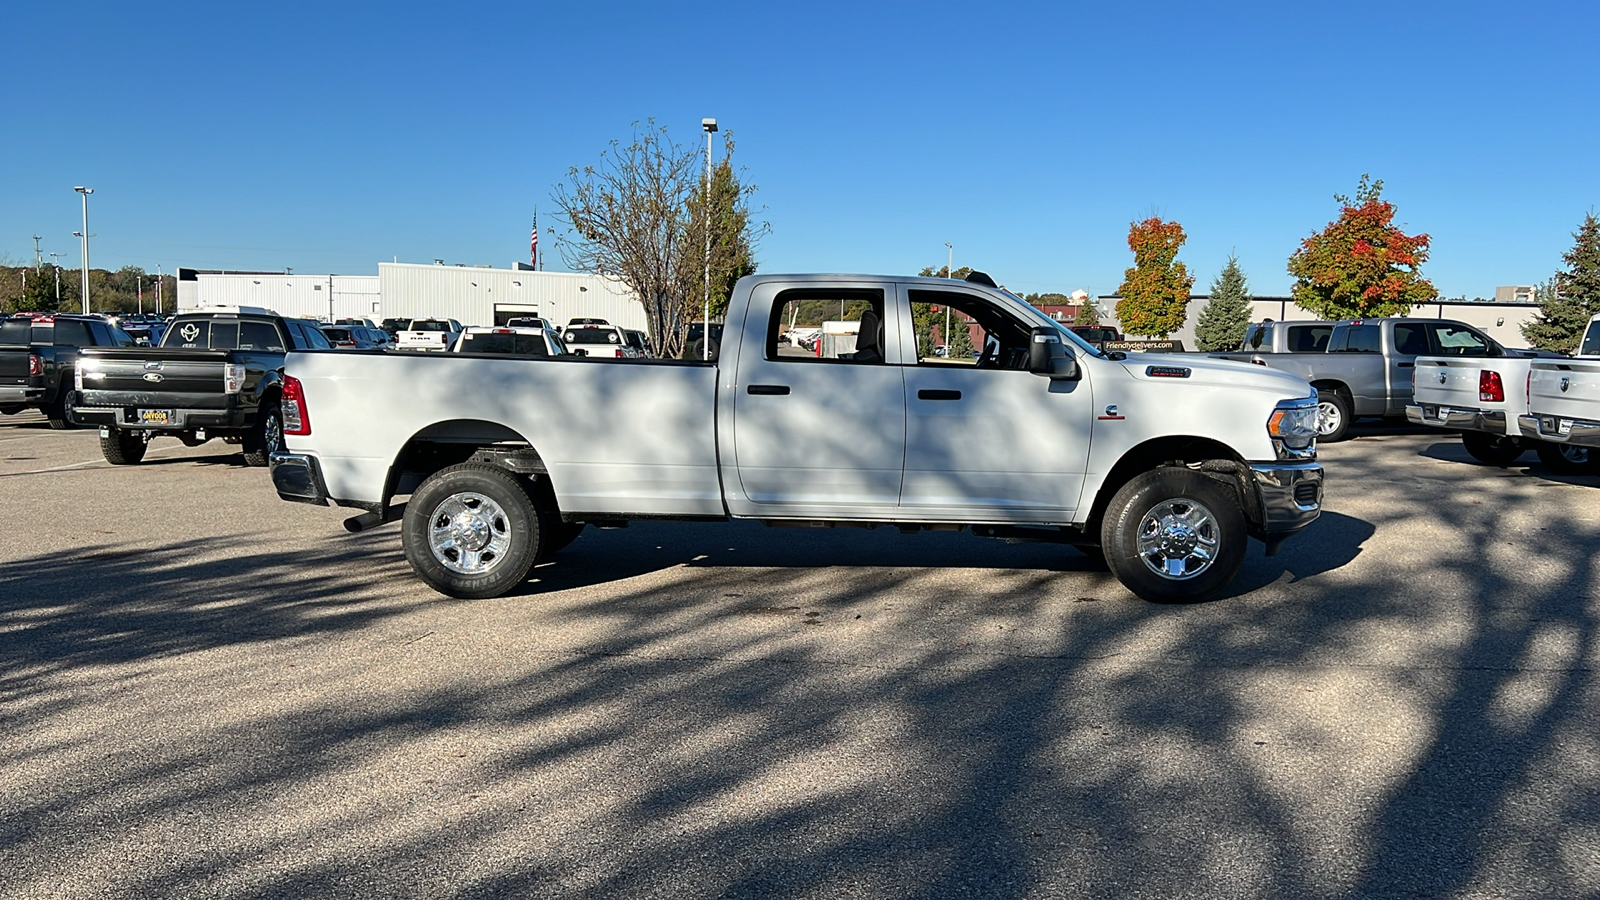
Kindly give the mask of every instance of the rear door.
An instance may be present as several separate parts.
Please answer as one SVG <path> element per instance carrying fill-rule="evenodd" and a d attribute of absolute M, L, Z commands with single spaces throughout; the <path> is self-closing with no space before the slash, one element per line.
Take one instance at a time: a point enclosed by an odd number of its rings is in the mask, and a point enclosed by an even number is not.
<path fill-rule="evenodd" d="M 892 517 L 898 502 L 906 445 L 906 398 L 901 368 L 883 352 L 884 335 L 895 333 L 894 313 L 890 283 L 759 284 L 754 287 L 735 364 L 736 379 L 723 390 L 734 390 L 733 453 L 738 485 L 750 507 L 734 511 L 757 516 L 879 519 Z M 790 328 L 821 327 L 824 322 L 853 324 L 857 339 L 807 351 L 779 338 Z"/>

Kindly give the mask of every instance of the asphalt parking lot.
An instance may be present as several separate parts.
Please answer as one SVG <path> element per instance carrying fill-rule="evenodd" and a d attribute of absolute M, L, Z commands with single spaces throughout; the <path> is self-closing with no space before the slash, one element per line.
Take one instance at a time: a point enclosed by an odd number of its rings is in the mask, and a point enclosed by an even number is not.
<path fill-rule="evenodd" d="M 93 431 L 55 432 L 33 413 L 0 419 L 0 859 L 0 898 L 285 897 L 1305 897 L 1583 897 L 1600 891 L 1599 478 L 1550 476 L 1532 458 L 1503 470 L 1472 464 L 1452 435 L 1358 425 L 1355 440 L 1322 448 L 1329 479 L 1324 517 L 1270 560 L 1255 545 L 1231 596 L 1195 607 L 1146 604 L 1067 547 L 1002 543 L 959 534 L 768 530 L 758 525 L 647 525 L 586 533 L 517 595 L 476 603 L 442 599 L 410 577 L 394 526 L 347 536 L 340 511 L 279 502 L 264 475 L 218 441 L 193 450 L 163 438 L 139 468 L 106 466 Z"/>

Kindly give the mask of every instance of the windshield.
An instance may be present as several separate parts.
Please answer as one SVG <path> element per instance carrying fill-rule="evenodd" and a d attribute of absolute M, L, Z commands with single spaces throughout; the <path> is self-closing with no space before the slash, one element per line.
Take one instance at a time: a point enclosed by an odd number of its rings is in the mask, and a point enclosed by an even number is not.
<path fill-rule="evenodd" d="M 416 332 L 425 331 L 430 331 L 447 332 L 451 331 L 450 323 L 435 321 L 413 321 L 407 330 Z"/>

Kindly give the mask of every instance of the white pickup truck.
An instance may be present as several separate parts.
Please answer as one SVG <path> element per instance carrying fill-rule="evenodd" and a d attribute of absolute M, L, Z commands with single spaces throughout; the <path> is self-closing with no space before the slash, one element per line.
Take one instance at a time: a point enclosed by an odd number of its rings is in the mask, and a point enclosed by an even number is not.
<path fill-rule="evenodd" d="M 1600 314 L 1590 320 L 1574 359 L 1533 359 L 1527 382 L 1527 408 L 1516 420 L 1517 428 L 1525 439 L 1537 442 L 1536 446 L 1557 447 L 1565 464 L 1554 467 L 1568 473 L 1600 471 Z"/>
<path fill-rule="evenodd" d="M 1482 463 L 1505 466 L 1517 461 L 1528 449 L 1533 449 L 1543 464 L 1554 472 L 1571 473 L 1590 470 L 1589 452 L 1584 444 L 1569 441 L 1556 426 L 1550 435 L 1539 433 L 1537 417 L 1529 415 L 1534 383 L 1540 382 L 1539 393 L 1555 393 L 1552 404 L 1540 403 L 1540 407 L 1564 416 L 1559 389 L 1545 391 L 1540 371 L 1570 371 L 1573 365 L 1600 372 L 1600 358 L 1586 364 L 1567 358 L 1534 358 L 1518 355 L 1489 356 L 1455 355 L 1417 357 L 1413 371 L 1413 401 L 1405 409 L 1410 422 L 1461 432 L 1464 449 Z M 1586 336 L 1579 355 L 1600 356 L 1600 330 L 1591 322 L 1592 341 Z M 1589 417 L 1600 420 L 1600 391 L 1590 392 Z"/>
<path fill-rule="evenodd" d="M 453 319 L 412 319 L 405 328 L 396 334 L 395 349 L 403 351 L 446 352 L 450 350 L 464 329 L 461 323 Z"/>
<path fill-rule="evenodd" d="M 1074 544 L 1103 560 L 1136 595 L 1157 601 L 1205 599 L 1223 591 L 1242 565 L 1249 536 L 1264 540 L 1268 553 L 1319 516 L 1323 482 L 1315 451 L 1316 394 L 1299 377 L 1257 366 L 1190 356 L 1101 353 L 994 282 L 884 276 L 754 275 L 740 280 L 731 297 L 723 346 L 717 361 L 642 361 L 621 365 L 575 356 L 534 359 L 408 354 L 294 353 L 286 362 L 282 405 L 286 448 L 272 456 L 272 479 L 284 500 L 365 509 L 345 523 L 354 532 L 397 518 L 391 499 L 405 495 L 401 541 L 417 576 L 445 595 L 469 598 L 495 597 L 522 586 L 532 565 L 572 541 L 586 522 L 610 526 L 636 519 L 706 520 L 755 519 L 777 527 L 893 526 L 907 532 L 969 528 L 983 536 Z M 949 305 L 978 324 L 986 338 L 978 360 L 919 359 L 912 304 Z M 797 316 L 821 309 L 858 317 L 860 337 L 850 351 L 822 357 L 781 339 Z"/>

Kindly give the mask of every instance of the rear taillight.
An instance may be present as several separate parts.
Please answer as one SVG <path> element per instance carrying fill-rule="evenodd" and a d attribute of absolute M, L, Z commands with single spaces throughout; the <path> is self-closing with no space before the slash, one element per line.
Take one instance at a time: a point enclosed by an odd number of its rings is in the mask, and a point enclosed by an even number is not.
<path fill-rule="evenodd" d="M 284 433 L 295 435 L 311 435 L 311 425 L 301 383 L 296 377 L 284 375 L 280 404 Z"/>
<path fill-rule="evenodd" d="M 242 389 L 246 375 L 245 365 L 228 363 L 224 365 L 225 394 L 238 394 Z"/>
<path fill-rule="evenodd" d="M 1480 370 L 1479 389 L 1480 402 L 1505 402 L 1505 393 L 1502 380 L 1498 372 L 1490 370 Z"/>
<path fill-rule="evenodd" d="M 37 376 L 43 374 L 43 367 L 41 358 L 37 355 L 30 354 L 29 359 L 29 376 Z"/>

